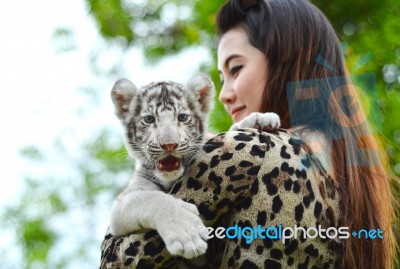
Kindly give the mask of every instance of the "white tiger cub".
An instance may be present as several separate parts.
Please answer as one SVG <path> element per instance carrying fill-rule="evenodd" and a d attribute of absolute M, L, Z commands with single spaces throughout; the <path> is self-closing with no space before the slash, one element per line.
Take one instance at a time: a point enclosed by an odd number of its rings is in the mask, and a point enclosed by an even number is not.
<path fill-rule="evenodd" d="M 200 74 L 189 81 L 185 86 L 174 82 L 155 82 L 138 89 L 131 81 L 124 79 L 118 80 L 112 89 L 111 96 L 116 109 L 116 113 L 125 128 L 125 142 L 128 153 L 136 159 L 136 170 L 130 184 L 118 197 L 114 203 L 111 216 L 110 232 L 114 235 L 119 236 L 126 235 L 144 228 L 156 229 L 164 241 L 167 249 L 171 254 L 191 258 L 204 254 L 207 248 L 207 231 L 200 217 L 196 206 L 183 201 L 165 193 L 178 178 L 183 174 L 186 167 L 203 144 L 206 127 L 207 117 L 212 108 L 214 92 L 213 82 L 205 74 Z"/>

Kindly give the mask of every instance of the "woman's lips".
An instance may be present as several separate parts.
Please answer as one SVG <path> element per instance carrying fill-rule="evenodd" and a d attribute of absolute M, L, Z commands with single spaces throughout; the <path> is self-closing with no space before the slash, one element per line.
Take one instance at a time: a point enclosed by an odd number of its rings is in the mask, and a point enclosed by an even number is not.
<path fill-rule="evenodd" d="M 247 108 L 244 106 L 242 107 L 240 107 L 232 109 L 231 114 L 232 119 L 236 122 L 239 120 L 241 112 L 245 110 L 243 109 Z"/>

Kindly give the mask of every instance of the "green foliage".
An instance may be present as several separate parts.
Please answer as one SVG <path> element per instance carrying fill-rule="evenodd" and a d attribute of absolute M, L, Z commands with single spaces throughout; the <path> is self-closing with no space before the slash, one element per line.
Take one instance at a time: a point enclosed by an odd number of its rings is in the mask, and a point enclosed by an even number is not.
<path fill-rule="evenodd" d="M 121 143 L 112 143 L 109 138 L 112 134 L 108 130 L 98 132 L 99 137 L 82 144 L 81 148 L 85 148 L 85 154 L 80 158 L 75 159 L 69 167 L 70 171 L 60 166 L 56 171 L 51 171 L 51 156 L 45 156 L 34 146 L 28 146 L 21 150 L 25 158 L 46 167 L 49 173 L 26 178 L 17 203 L 9 205 L 1 213 L 1 228 L 13 233 L 21 259 L 17 265 L 12 266 L 12 261 L 7 261 L 3 264 L 4 268 L 92 268 L 98 265 L 99 246 L 101 237 L 94 238 L 98 220 L 104 218 L 104 222 L 108 221 L 108 215 L 104 213 L 105 203 L 112 201 L 127 183 L 132 172 L 133 167 Z M 71 157 L 64 143 L 57 146 L 56 156 L 66 163 Z M 71 240 L 76 243 L 72 245 L 60 246 L 65 240 L 71 244 Z M 72 232 L 74 238 L 67 238 Z M 90 252 L 97 254 L 94 259 Z M 109 202 L 107 209 L 111 206 Z M 73 265 L 78 263 L 78 267 Z"/>
<path fill-rule="evenodd" d="M 107 39 L 119 38 L 125 40 L 128 45 L 134 40 L 134 34 L 130 26 L 134 18 L 133 14 L 132 14 L 130 9 L 125 7 L 122 1 L 118 0 L 90 0 L 86 2 L 89 7 L 91 13 L 98 24 L 100 33 Z"/>
<path fill-rule="evenodd" d="M 43 153 L 36 147 L 34 146 L 30 146 L 23 148 L 20 152 L 21 156 L 25 156 L 24 157 L 32 160 L 36 160 L 39 161 L 44 159 Z"/>
<path fill-rule="evenodd" d="M 48 192 L 48 189 L 41 186 L 37 180 L 30 178 L 26 179 L 26 189 L 36 194 L 34 196 L 28 195 L 24 195 L 20 200 L 18 206 L 12 207 L 7 209 L 3 216 L 5 221 L 1 225 L 9 225 L 13 226 L 17 240 L 22 248 L 22 252 L 24 256 L 24 268 L 29 268 L 31 264 L 38 263 L 45 263 L 48 258 L 50 249 L 52 249 L 57 238 L 57 234 L 48 225 L 49 216 L 53 215 L 65 210 L 65 206 L 58 195 L 54 192 Z M 36 209 L 40 206 L 40 210 Z"/>
<path fill-rule="evenodd" d="M 112 136 L 111 132 L 107 129 L 100 133 L 99 135 L 93 143 L 90 143 L 84 146 L 91 154 L 93 159 L 97 161 L 102 164 L 104 170 L 110 173 L 118 173 L 127 169 L 128 167 L 131 168 L 130 166 L 133 162 L 128 156 L 125 146 L 121 144 L 117 146 L 108 143 L 109 137 Z"/>
<path fill-rule="evenodd" d="M 214 57 L 214 66 L 210 67 L 209 68 L 208 70 L 204 70 L 204 72 L 209 73 L 212 79 L 215 83 L 215 88 L 216 86 L 217 93 L 215 97 L 215 103 L 214 101 L 215 106 L 213 111 L 211 112 L 209 120 L 209 127 L 211 132 L 216 133 L 222 132 L 228 130 L 231 125 L 232 125 L 232 121 L 230 117 L 223 106 L 221 102 L 219 102 L 218 97 L 220 90 L 220 79 L 218 71 L 216 67 L 216 61 Z"/>
<path fill-rule="evenodd" d="M 33 262 L 42 262 L 46 261 L 48 254 L 49 250 L 53 245 L 56 238 L 54 234 L 51 230 L 46 227 L 46 219 L 41 218 L 26 221 L 22 227 L 20 232 L 22 235 L 21 240 L 26 251 L 27 259 Z"/>

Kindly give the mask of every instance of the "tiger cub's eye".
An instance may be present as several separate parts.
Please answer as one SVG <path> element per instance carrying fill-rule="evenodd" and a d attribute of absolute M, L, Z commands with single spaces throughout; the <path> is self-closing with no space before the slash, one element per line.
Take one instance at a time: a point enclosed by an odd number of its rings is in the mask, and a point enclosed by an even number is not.
<path fill-rule="evenodd" d="M 180 122 L 184 122 L 188 120 L 189 116 L 190 115 L 184 114 L 183 113 L 178 115 L 178 119 Z"/>
<path fill-rule="evenodd" d="M 155 120 L 154 116 L 148 115 L 143 118 L 143 119 L 145 122 L 146 123 L 150 124 L 155 122 Z"/>

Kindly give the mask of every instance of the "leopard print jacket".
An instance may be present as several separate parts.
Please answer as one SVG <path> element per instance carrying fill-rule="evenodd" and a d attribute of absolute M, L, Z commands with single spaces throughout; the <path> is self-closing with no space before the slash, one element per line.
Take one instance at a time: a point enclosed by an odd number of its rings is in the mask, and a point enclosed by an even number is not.
<path fill-rule="evenodd" d="M 339 226 L 339 187 L 332 177 L 323 167 L 316 157 L 306 151 L 302 141 L 283 129 L 268 133 L 260 132 L 254 129 L 245 129 L 218 134 L 205 144 L 195 160 L 191 163 L 183 178 L 172 187 L 170 194 L 197 205 L 202 219 L 207 227 L 226 227 L 238 225 L 240 227 L 265 227 L 282 225 L 282 227 L 316 227 L 320 225 L 324 228 Z M 335 268 L 342 245 L 341 240 L 317 237 L 305 239 L 301 236 L 289 239 L 283 243 L 281 239 L 257 238 L 248 245 L 244 238 L 227 239 L 209 238 L 207 252 L 204 256 L 191 260 L 169 254 L 162 240 L 155 230 L 117 238 L 108 232 L 102 244 L 101 263 L 100 268 L 216 268 L 269 268 Z"/>

